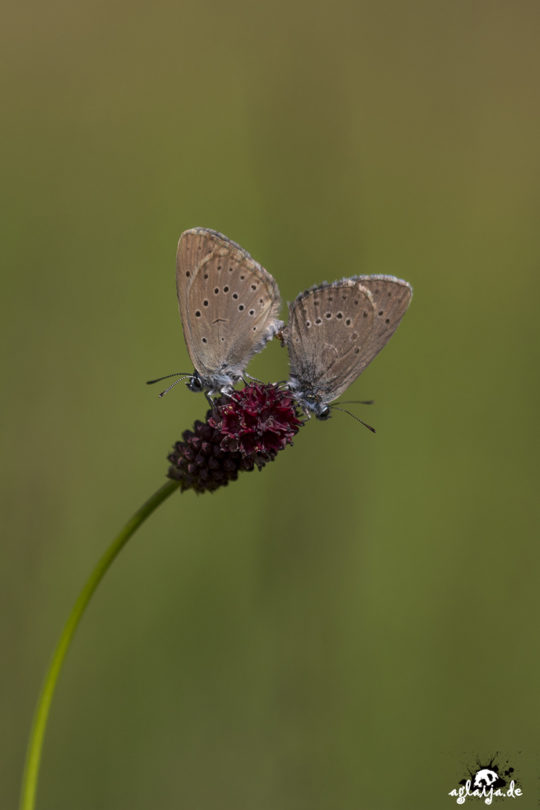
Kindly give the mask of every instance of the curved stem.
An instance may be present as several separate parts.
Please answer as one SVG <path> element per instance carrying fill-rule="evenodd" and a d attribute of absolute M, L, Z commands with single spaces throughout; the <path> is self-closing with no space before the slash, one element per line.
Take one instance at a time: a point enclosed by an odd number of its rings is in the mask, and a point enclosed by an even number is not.
<path fill-rule="evenodd" d="M 94 592 L 112 563 L 129 539 L 144 521 L 180 484 L 175 481 L 168 481 L 150 497 L 133 516 L 116 537 L 98 562 L 75 602 L 56 647 L 40 694 L 35 712 L 28 745 L 21 793 L 20 810 L 34 810 L 37 784 L 44 737 L 51 703 L 60 672 L 67 652 L 83 614 Z"/>

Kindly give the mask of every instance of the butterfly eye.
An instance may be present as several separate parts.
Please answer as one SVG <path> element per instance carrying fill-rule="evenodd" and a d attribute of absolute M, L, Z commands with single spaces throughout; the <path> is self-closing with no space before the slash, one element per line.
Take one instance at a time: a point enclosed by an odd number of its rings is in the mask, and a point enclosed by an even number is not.
<path fill-rule="evenodd" d="M 329 406 L 324 406 L 316 415 L 317 419 L 324 421 L 328 419 L 331 415 Z"/>
<path fill-rule="evenodd" d="M 203 384 L 201 379 L 197 372 L 190 377 L 190 378 L 187 384 L 188 389 L 194 392 L 199 392 L 203 390 Z"/>

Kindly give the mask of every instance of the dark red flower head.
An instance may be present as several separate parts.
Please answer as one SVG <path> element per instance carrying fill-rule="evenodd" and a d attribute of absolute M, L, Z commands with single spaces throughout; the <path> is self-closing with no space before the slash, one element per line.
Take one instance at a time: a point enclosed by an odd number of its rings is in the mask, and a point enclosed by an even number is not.
<path fill-rule="evenodd" d="M 252 383 L 242 389 L 216 399 L 204 422 L 197 421 L 192 431 L 184 431 L 182 442 L 177 442 L 168 458 L 171 463 L 168 474 L 170 478 L 181 481 L 181 490 L 192 488 L 197 492 L 213 491 L 238 477 L 238 471 L 260 469 L 290 443 L 303 423 L 299 418 L 295 401 L 288 390 L 284 390 L 273 384 Z"/>

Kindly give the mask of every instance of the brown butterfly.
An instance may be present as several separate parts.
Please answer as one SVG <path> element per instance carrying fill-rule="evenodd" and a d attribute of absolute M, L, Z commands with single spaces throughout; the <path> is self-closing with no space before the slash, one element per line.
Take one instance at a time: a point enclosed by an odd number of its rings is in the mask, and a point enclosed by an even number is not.
<path fill-rule="evenodd" d="M 349 387 L 386 344 L 397 328 L 411 301 L 412 287 L 405 281 L 388 275 L 367 275 L 342 279 L 331 284 L 324 283 L 301 293 L 289 307 L 289 323 L 281 333 L 289 351 L 290 369 L 289 386 L 300 406 L 320 419 L 327 419 L 330 415 L 330 404 Z"/>

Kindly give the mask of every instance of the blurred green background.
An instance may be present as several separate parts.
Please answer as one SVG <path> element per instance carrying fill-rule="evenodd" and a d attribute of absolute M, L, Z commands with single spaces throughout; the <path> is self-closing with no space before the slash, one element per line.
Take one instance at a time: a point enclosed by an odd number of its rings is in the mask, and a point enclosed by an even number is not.
<path fill-rule="evenodd" d="M 162 482 L 171 445 L 205 410 L 205 401 L 179 386 L 162 401 L 144 380 L 189 366 L 177 310 L 173 263 L 179 233 L 196 224 L 216 228 L 240 243 L 276 276 L 285 302 L 313 283 L 357 273 L 392 273 L 414 284 L 414 301 L 394 339 L 349 391 L 351 398 L 374 398 L 375 406 L 356 411 L 378 428 L 376 437 L 341 413 L 327 423 L 311 422 L 276 463 L 211 496 L 173 496 L 133 539 L 105 580 L 80 627 L 56 694 L 46 740 L 37 807 L 58 810 L 185 808 L 201 810 L 387 810 L 454 806 L 447 794 L 476 762 L 499 752 L 514 765 L 525 793 L 518 808 L 537 807 L 540 771 L 539 682 L 538 410 L 539 400 L 540 8 L 536 2 L 295 2 L 115 2 L 10 3 L 0 35 L 3 56 L 3 336 L 1 670 L 0 807 L 15 807 L 31 714 L 53 645 L 82 583 L 117 529 Z M 276 342 L 249 366 L 263 379 L 283 379 L 287 357 Z"/>

